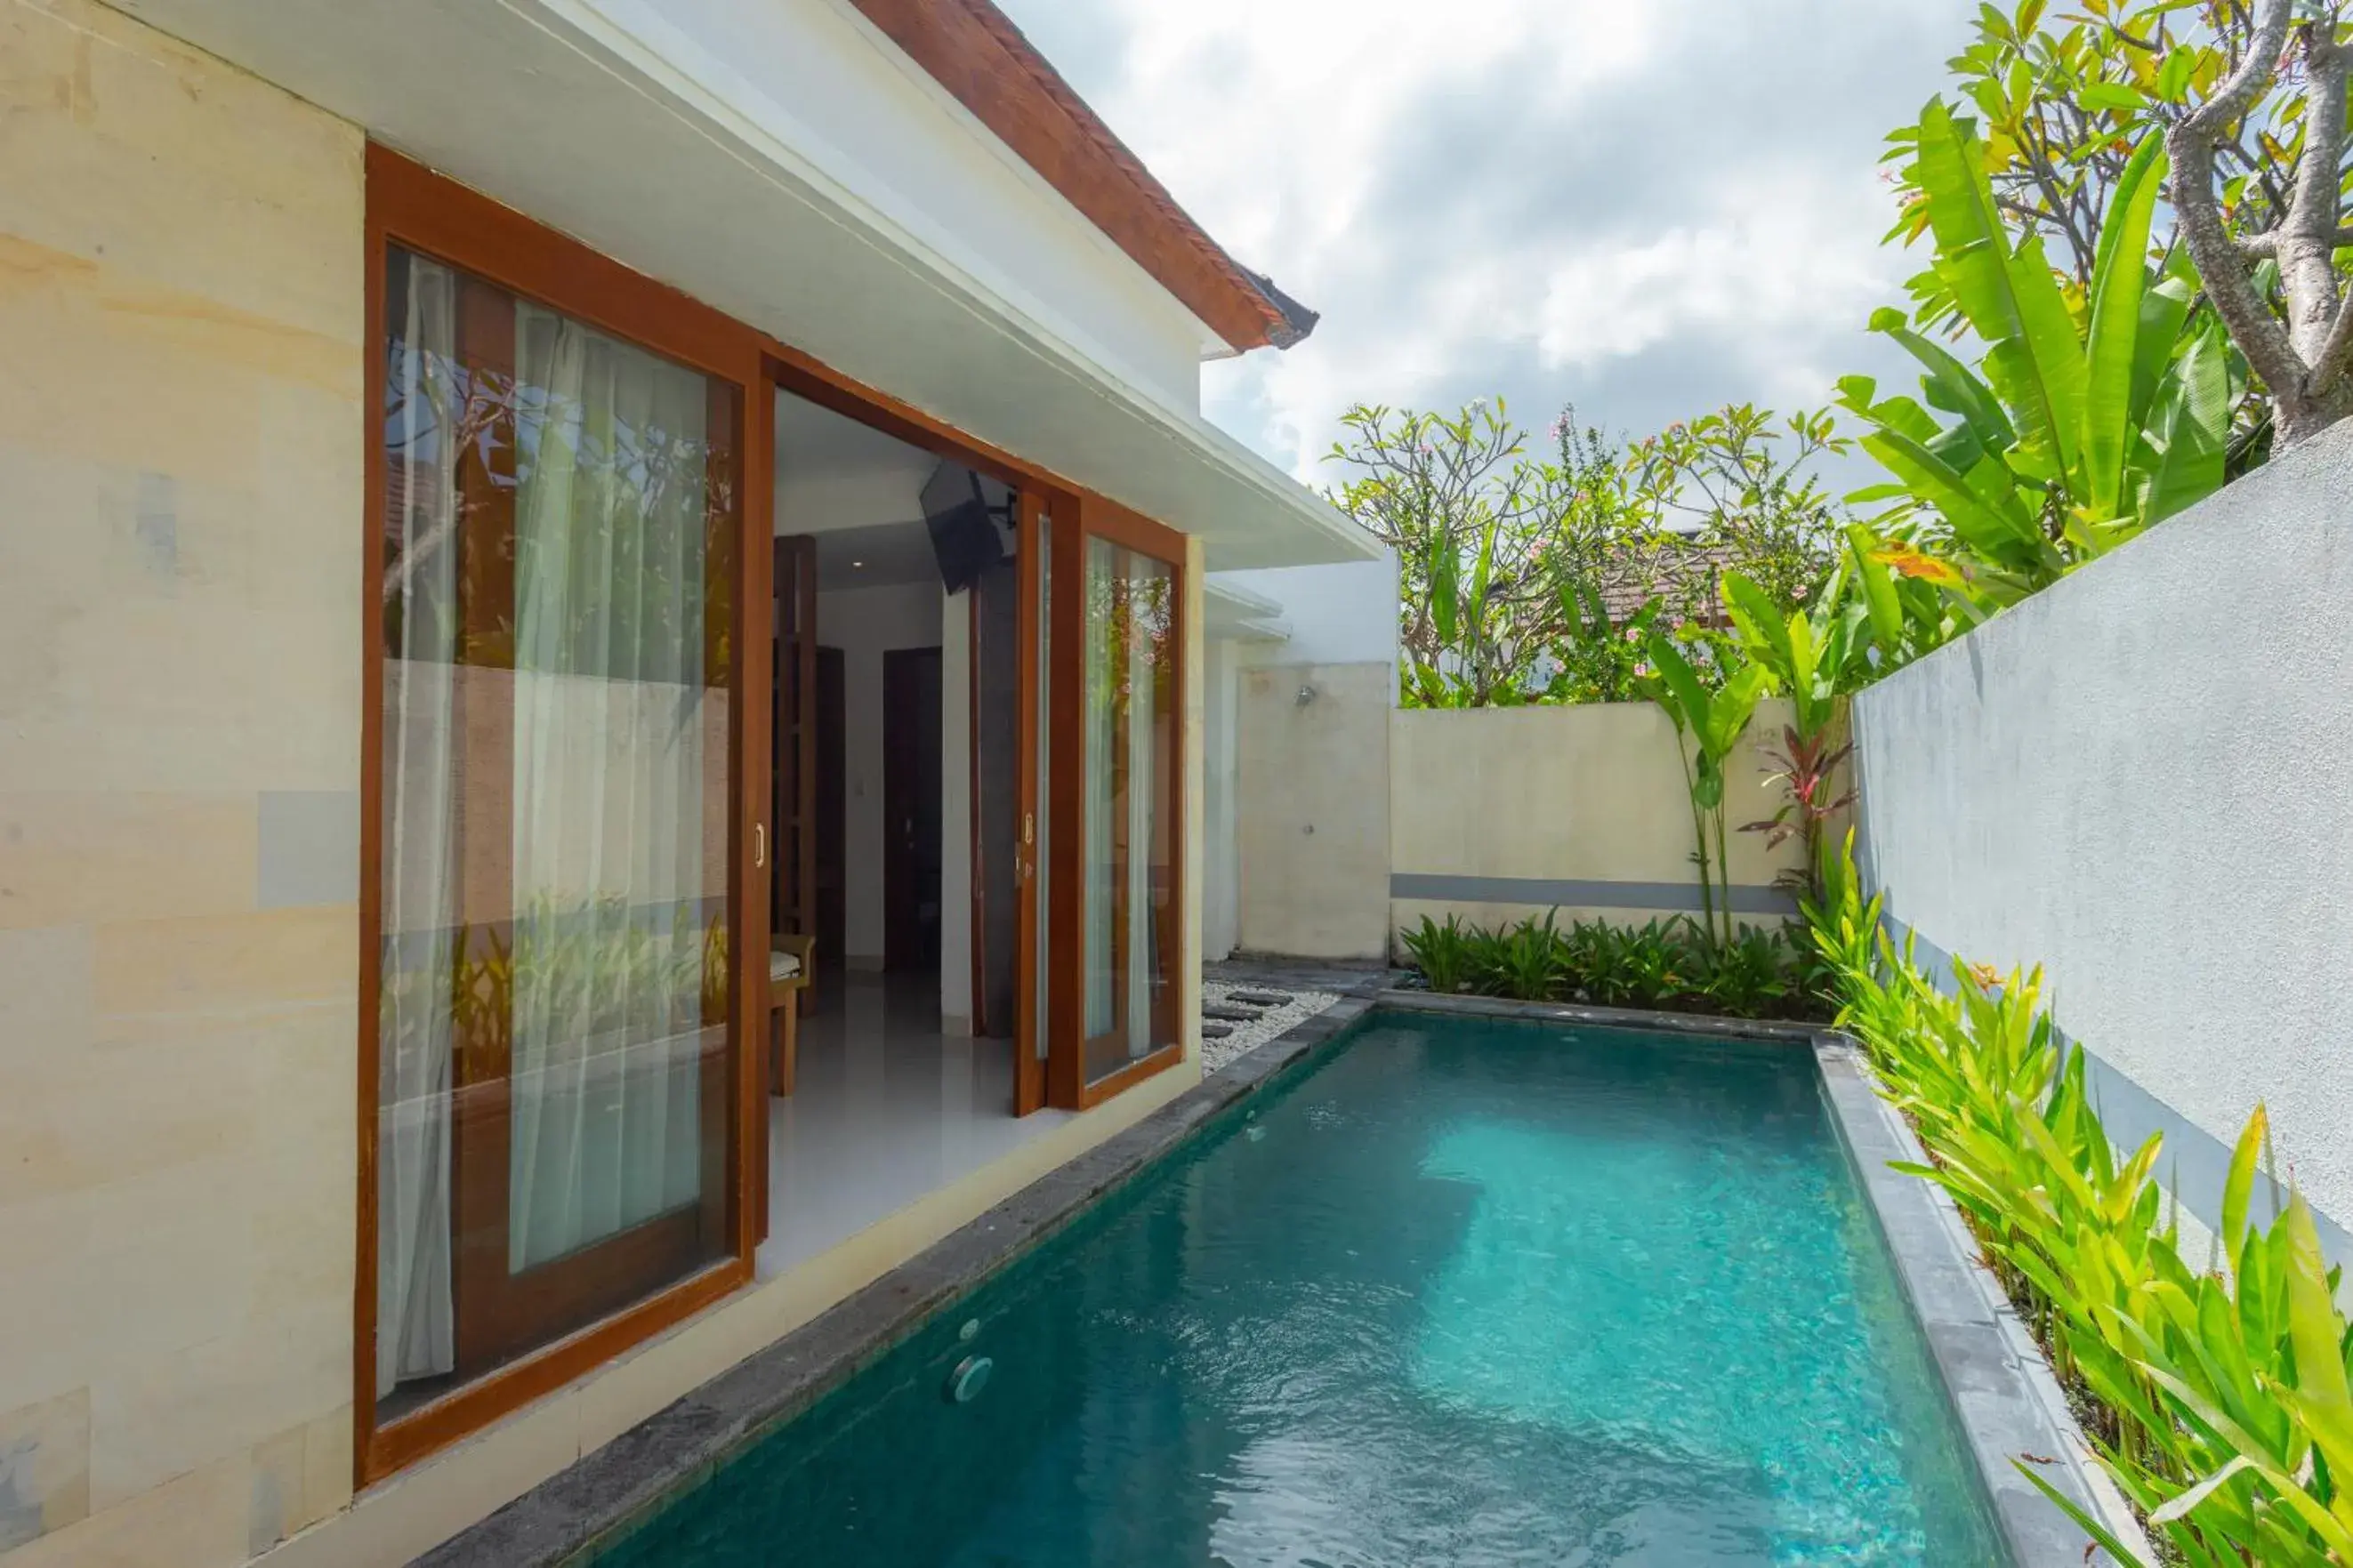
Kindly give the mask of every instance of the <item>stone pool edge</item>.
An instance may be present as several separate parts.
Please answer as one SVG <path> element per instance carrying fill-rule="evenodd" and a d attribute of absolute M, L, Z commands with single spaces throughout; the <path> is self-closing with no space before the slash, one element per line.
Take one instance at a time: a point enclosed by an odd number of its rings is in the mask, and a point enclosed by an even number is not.
<path fill-rule="evenodd" d="M 1047 1174 L 957 1230 L 414 1561 L 411 1568 L 554 1568 L 582 1560 L 846 1381 L 918 1329 L 941 1305 L 976 1288 L 1076 1219 L 1104 1195 L 1147 1170 L 1215 1117 L 1317 1053 L 1375 1007 L 1369 984 L 1345 989 L 1338 1001 L 1219 1069 L 1156 1111 Z"/>
<path fill-rule="evenodd" d="M 1873 1211 L 1915 1316 L 1919 1321 L 2005 1542 L 2019 1568 L 2081 1568 L 2084 1563 L 2112 1562 L 2020 1474 L 2011 1457 L 2039 1454 L 2053 1460 L 2044 1473 L 2060 1490 L 2149 1562 L 2155 1559 L 2122 1496 L 2097 1464 L 2045 1358 L 1986 1266 L 1950 1195 L 1933 1184 L 1890 1168 L 1890 1162 L 1926 1163 L 1910 1124 L 1882 1097 L 1860 1047 L 1841 1032 L 1808 1024 L 1733 1020 L 1702 1016 L 1388 989 L 1373 997 L 1380 1008 L 1778 1042 L 1810 1047 L 1816 1059 L 1832 1123 Z"/>

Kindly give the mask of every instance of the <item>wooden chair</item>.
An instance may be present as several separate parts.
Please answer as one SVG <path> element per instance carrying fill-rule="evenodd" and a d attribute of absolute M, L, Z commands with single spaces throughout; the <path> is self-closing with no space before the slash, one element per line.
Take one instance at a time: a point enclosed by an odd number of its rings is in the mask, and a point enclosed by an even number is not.
<path fill-rule="evenodd" d="M 794 1094 L 797 1068 L 798 1005 L 814 980 L 814 936 L 800 934 L 777 934 L 773 937 L 769 973 L 768 1004 L 772 1039 L 770 1079 L 771 1092 L 781 1097 Z"/>

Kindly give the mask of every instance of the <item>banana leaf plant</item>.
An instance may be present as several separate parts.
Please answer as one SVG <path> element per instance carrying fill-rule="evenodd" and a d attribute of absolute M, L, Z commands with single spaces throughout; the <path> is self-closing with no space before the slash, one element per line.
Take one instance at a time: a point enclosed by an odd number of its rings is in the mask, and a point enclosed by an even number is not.
<path fill-rule="evenodd" d="M 1712 693 L 1672 639 L 1653 626 L 1647 634 L 1646 646 L 1654 673 L 1646 679 L 1648 693 L 1675 726 L 1691 803 L 1703 904 L 1704 929 L 1711 941 L 1731 942 L 1733 936 L 1725 811 L 1725 764 L 1752 720 L 1757 707 L 1771 680 L 1766 669 L 1754 663 L 1743 663 Z"/>
<path fill-rule="evenodd" d="M 1947 589 L 1971 622 L 2041 588 L 2221 486 L 2235 368 L 2226 335 L 2211 311 L 2192 311 L 2195 289 L 2186 267 L 2149 265 L 2151 222 L 2167 177 L 2161 137 L 2152 133 L 2137 147 L 2113 189 L 2080 321 L 2034 234 L 2014 240 L 1997 204 L 1975 125 L 1934 101 L 1922 113 L 1912 170 L 1935 245 L 1934 268 L 1983 352 L 1977 368 L 1913 330 L 1901 310 L 1881 310 L 1871 321 L 1923 366 L 1922 396 L 1881 396 L 1871 377 L 1842 379 L 1840 403 L 1873 427 L 1861 444 L 1897 482 L 1861 492 L 1853 500 L 1900 500 L 1933 511 L 1950 533 L 1966 581 Z"/>

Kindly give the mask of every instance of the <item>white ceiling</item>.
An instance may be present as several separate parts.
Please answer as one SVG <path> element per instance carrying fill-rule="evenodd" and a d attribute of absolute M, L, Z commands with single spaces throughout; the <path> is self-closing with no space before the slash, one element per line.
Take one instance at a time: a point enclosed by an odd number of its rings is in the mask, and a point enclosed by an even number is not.
<path fill-rule="evenodd" d="M 940 574 L 927 526 L 920 521 L 824 531 L 816 535 L 818 588 L 822 592 L 929 583 L 937 587 Z"/>
<path fill-rule="evenodd" d="M 921 521 L 920 491 L 941 465 L 938 456 L 781 390 L 776 394 L 775 531 L 778 535 L 823 534 L 840 530 Z"/>

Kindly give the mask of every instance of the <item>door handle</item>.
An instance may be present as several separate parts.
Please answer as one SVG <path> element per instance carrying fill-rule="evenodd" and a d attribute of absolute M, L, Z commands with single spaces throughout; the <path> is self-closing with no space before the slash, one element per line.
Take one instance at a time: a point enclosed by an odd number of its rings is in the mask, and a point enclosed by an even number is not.
<path fill-rule="evenodd" d="M 754 822 L 754 868 L 763 868 L 766 866 L 765 823 Z"/>

